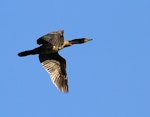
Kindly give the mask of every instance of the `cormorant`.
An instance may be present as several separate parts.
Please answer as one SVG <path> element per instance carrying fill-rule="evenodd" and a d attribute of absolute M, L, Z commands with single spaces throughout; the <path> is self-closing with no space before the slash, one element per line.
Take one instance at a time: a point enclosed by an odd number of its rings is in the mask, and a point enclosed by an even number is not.
<path fill-rule="evenodd" d="M 50 75 L 52 81 L 55 86 L 62 92 L 68 93 L 68 80 L 66 70 L 66 60 L 58 54 L 58 51 L 66 47 L 70 46 L 74 44 L 81 44 L 89 41 L 93 39 L 82 38 L 71 40 L 70 41 L 64 40 L 64 36 L 63 35 L 64 31 L 62 30 L 58 30 L 53 32 L 52 32 L 45 35 L 41 37 L 37 40 L 37 44 L 41 45 L 40 46 L 32 50 L 29 50 L 18 53 L 18 56 L 22 57 L 25 56 L 30 55 L 39 54 L 39 59 L 42 65 L 45 69 Z"/>

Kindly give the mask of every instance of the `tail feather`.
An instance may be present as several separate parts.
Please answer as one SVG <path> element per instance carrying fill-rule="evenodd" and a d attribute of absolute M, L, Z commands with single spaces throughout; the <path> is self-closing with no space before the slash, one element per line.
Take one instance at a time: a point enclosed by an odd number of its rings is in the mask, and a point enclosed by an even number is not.
<path fill-rule="evenodd" d="M 29 50 L 18 53 L 18 56 L 22 57 L 25 56 L 37 54 L 39 53 L 39 49 L 32 49 L 34 50 Z"/>

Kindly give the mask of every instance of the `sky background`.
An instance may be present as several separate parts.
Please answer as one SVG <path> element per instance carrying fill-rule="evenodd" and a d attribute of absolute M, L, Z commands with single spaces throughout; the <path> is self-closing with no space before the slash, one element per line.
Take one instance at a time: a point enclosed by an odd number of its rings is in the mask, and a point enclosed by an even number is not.
<path fill-rule="evenodd" d="M 150 0 L 70 0 L 0 0 L 0 48 L 1 58 L 0 89 L 0 116 L 3 117 L 150 117 Z M 93 41 L 80 45 L 75 45 L 60 51 L 60 55 L 64 57 L 67 61 L 67 70 L 69 81 L 69 94 L 64 94 L 58 91 L 52 83 L 48 74 L 43 68 L 40 63 L 37 55 L 21 58 L 17 56 L 18 52 L 30 49 L 37 47 L 36 40 L 41 36 L 52 31 L 58 30 L 59 29 L 65 30 L 64 35 L 65 39 L 71 39 L 85 37 L 94 39 Z"/>

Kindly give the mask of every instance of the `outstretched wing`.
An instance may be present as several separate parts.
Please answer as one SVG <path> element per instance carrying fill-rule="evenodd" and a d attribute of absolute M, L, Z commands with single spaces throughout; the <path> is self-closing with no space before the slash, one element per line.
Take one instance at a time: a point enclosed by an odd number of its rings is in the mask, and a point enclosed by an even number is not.
<path fill-rule="evenodd" d="M 37 40 L 37 44 L 45 44 L 50 43 L 54 46 L 58 46 L 59 47 L 63 45 L 64 40 L 64 36 L 63 35 L 64 31 L 62 30 L 57 30 L 59 31 L 52 32 L 45 35 L 41 37 Z"/>
<path fill-rule="evenodd" d="M 50 75 L 51 79 L 53 83 L 61 92 L 66 92 L 67 94 L 68 90 L 68 82 L 66 70 L 66 60 L 57 53 L 52 53 L 54 54 L 39 54 L 39 59 L 42 65 L 45 69 Z"/>

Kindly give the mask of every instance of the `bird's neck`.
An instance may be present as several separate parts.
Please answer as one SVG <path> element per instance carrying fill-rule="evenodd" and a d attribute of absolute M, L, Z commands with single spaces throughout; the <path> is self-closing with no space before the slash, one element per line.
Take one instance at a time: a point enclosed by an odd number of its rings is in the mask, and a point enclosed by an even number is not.
<path fill-rule="evenodd" d="M 81 44 L 87 42 L 85 38 L 81 38 L 77 39 L 74 39 L 69 41 L 65 40 L 64 41 L 62 48 L 63 46 L 63 48 L 66 47 L 70 46 L 74 44 Z"/>
<path fill-rule="evenodd" d="M 63 48 L 66 47 L 73 45 L 68 41 L 64 40 L 63 47 Z"/>

